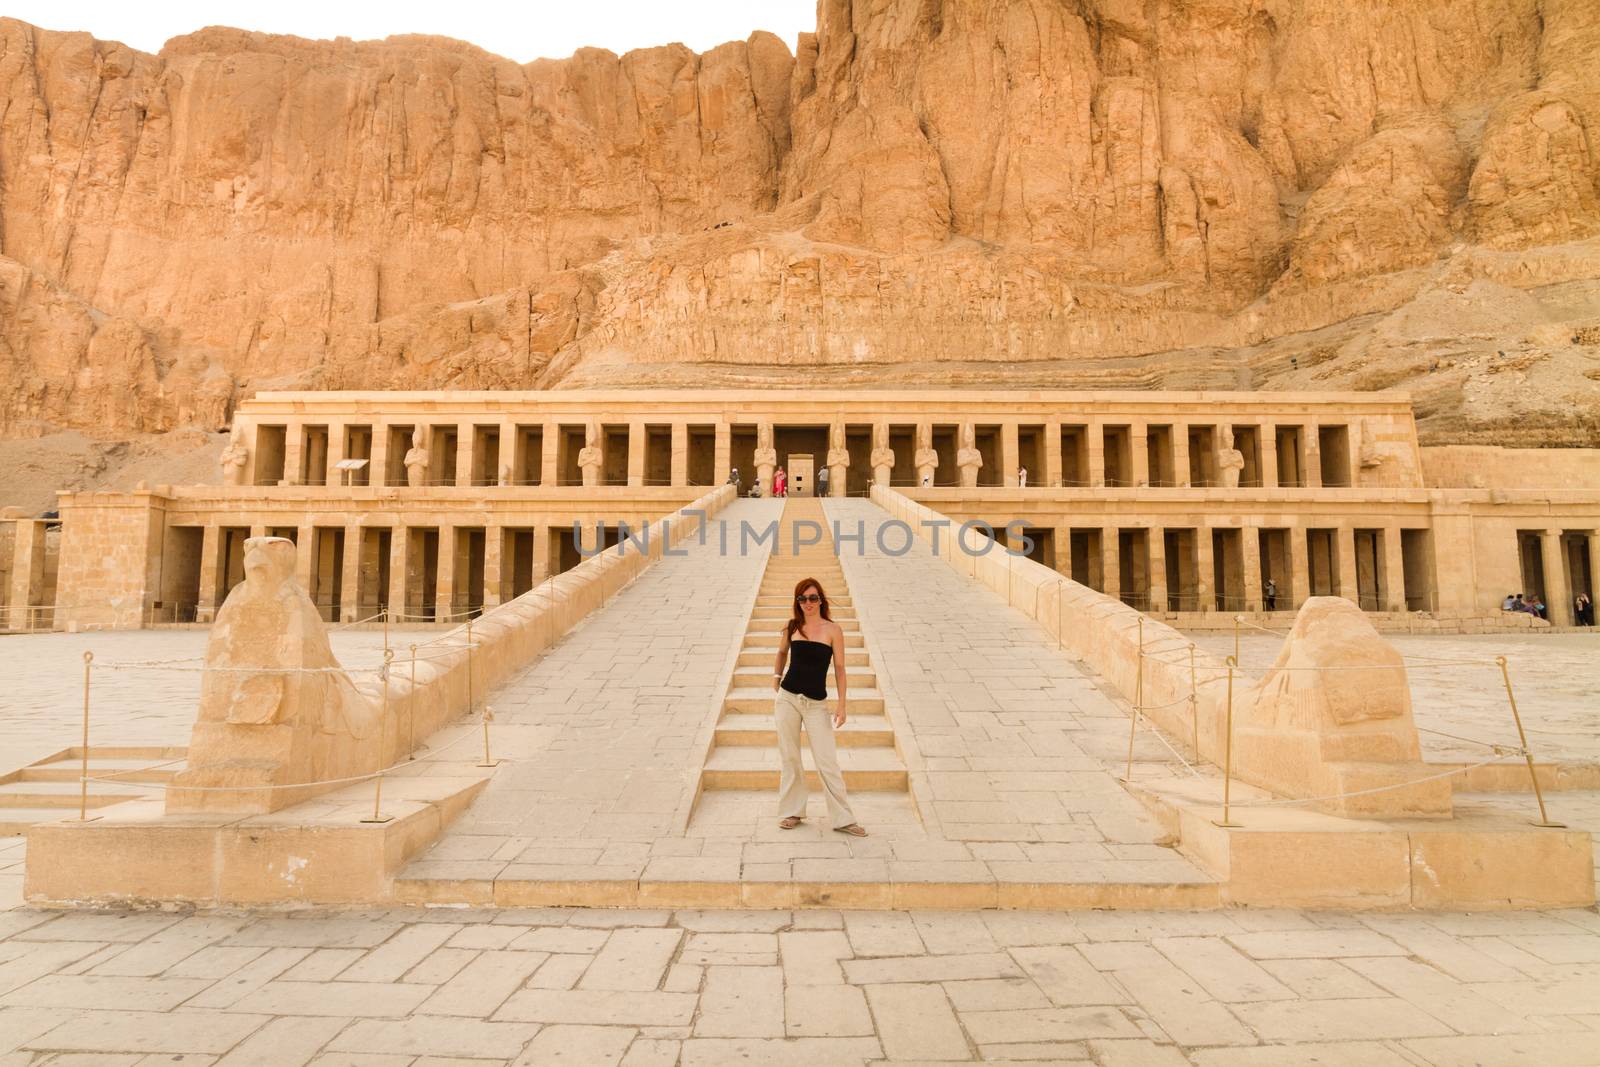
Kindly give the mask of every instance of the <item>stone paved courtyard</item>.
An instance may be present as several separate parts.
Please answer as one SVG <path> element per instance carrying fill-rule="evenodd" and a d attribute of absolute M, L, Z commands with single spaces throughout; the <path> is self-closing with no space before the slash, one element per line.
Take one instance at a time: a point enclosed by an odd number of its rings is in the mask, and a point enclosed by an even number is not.
<path fill-rule="evenodd" d="M 1193 913 L 1083 912 L 620 911 L 573 909 L 436 909 L 278 914 L 57 913 L 14 907 L 0 911 L 0 1064 L 138 1064 L 407 1067 L 570 1064 L 645 1067 L 733 1064 L 1093 1063 L 1108 1067 L 1282 1067 L 1359 1064 L 1363 1067 L 1576 1067 L 1600 1063 L 1600 919 L 1593 910 L 1531 914 L 1349 914 L 1245 910 Z M 13 904 L 22 844 L 0 841 L 0 881 Z"/>

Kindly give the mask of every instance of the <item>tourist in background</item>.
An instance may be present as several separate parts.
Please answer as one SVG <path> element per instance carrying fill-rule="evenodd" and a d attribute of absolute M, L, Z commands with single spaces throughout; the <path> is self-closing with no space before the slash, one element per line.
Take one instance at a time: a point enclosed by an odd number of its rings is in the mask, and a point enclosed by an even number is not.
<path fill-rule="evenodd" d="M 785 497 L 787 494 L 787 475 L 783 467 L 779 466 L 774 473 L 773 486 L 773 495 L 776 497 Z"/>
<path fill-rule="evenodd" d="M 828 466 L 824 466 L 817 472 L 817 495 L 820 497 L 828 497 L 828 492 L 830 475 Z"/>
<path fill-rule="evenodd" d="M 1574 615 L 1578 626 L 1595 626 L 1594 606 L 1590 596 L 1584 592 L 1579 592 L 1574 599 Z"/>
<path fill-rule="evenodd" d="M 1026 467 L 1019 467 L 1018 472 L 1018 484 L 1019 488 L 1026 488 L 1028 472 Z"/>
<path fill-rule="evenodd" d="M 734 487 L 736 497 L 741 491 L 741 477 L 737 467 L 732 467 L 729 474 L 728 483 Z"/>
<path fill-rule="evenodd" d="M 1270 612 L 1276 609 L 1277 590 L 1275 582 L 1272 578 L 1268 578 L 1264 583 L 1263 590 L 1265 605 L 1265 610 Z"/>
<path fill-rule="evenodd" d="M 803 578 L 795 588 L 791 615 L 782 632 L 774 671 L 774 721 L 780 758 L 779 827 L 792 830 L 805 820 L 807 789 L 800 749 L 800 732 L 804 728 L 834 829 L 858 838 L 868 835 L 854 819 L 838 762 L 833 729 L 845 725 L 847 692 L 843 629 L 831 619 L 827 598 L 816 578 Z M 827 711 L 827 671 L 831 660 L 838 695 L 831 725 Z"/>

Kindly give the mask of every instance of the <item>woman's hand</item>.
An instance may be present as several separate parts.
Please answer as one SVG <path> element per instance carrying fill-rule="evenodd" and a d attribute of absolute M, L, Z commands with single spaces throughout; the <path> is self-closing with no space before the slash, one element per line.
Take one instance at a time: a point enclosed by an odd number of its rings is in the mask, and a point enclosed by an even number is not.
<path fill-rule="evenodd" d="M 836 709 L 833 718 L 833 724 L 835 728 L 840 728 L 846 723 L 846 718 L 845 701 L 841 698 L 837 703 Z"/>

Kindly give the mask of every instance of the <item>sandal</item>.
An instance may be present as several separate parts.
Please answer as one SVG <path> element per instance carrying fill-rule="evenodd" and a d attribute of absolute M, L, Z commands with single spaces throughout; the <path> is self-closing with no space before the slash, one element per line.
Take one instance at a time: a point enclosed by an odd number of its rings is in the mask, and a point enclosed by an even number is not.
<path fill-rule="evenodd" d="M 858 838 L 867 836 L 867 831 L 857 823 L 852 823 L 845 826 L 834 828 L 836 832 L 844 833 Z"/>
<path fill-rule="evenodd" d="M 803 817 L 791 816 L 782 819 L 779 823 L 780 829 L 792 829 L 800 825 L 803 821 Z"/>

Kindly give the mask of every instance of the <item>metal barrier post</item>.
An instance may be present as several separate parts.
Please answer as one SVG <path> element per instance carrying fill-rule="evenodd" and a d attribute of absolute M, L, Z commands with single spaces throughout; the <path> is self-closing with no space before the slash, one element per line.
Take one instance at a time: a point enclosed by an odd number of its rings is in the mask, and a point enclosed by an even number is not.
<path fill-rule="evenodd" d="M 1241 656 L 1241 625 L 1243 621 L 1242 615 L 1235 614 L 1234 619 L 1234 641 L 1233 660 L 1236 665 L 1239 661 Z"/>
<path fill-rule="evenodd" d="M 387 726 L 390 712 L 389 687 L 390 670 L 393 657 L 393 650 L 385 649 L 384 662 L 380 672 L 382 687 L 382 704 L 380 724 L 379 769 L 375 779 L 375 793 L 373 815 L 369 818 L 362 818 L 361 823 L 379 824 L 391 821 L 393 817 L 381 813 L 381 796 L 384 771 L 388 763 L 386 749 Z"/>
<path fill-rule="evenodd" d="M 410 691 L 407 704 L 408 710 L 408 725 L 406 751 L 408 759 L 414 760 L 415 756 L 414 732 L 415 722 L 417 685 L 416 681 L 417 645 L 414 643 L 409 646 L 410 654 Z"/>
<path fill-rule="evenodd" d="M 1534 825 L 1547 828 L 1565 828 L 1565 824 L 1551 821 L 1547 813 L 1534 763 L 1517 706 L 1509 677 L 1507 657 L 1502 655 L 1495 658 L 1500 667 L 1512 714 L 1516 725 L 1523 754 L 1530 774 L 1530 778 L 1539 808 L 1540 818 Z"/>
<path fill-rule="evenodd" d="M 1138 633 L 1138 648 L 1136 664 L 1136 680 L 1134 701 L 1130 723 L 1127 753 L 1127 760 L 1124 781 L 1131 781 L 1131 774 L 1136 730 L 1143 703 L 1143 669 L 1144 657 L 1143 614 L 1137 619 Z"/>
<path fill-rule="evenodd" d="M 474 657 L 471 618 L 466 621 L 467 647 L 467 686 L 468 706 L 467 711 L 469 716 L 475 705 L 473 686 Z M 486 703 L 482 719 L 484 749 L 482 761 L 476 766 L 487 768 L 496 766 L 498 761 L 492 758 L 490 746 L 490 734 L 489 725 L 493 718 L 492 711 Z"/>
<path fill-rule="evenodd" d="M 1195 645 L 1191 643 L 1188 650 L 1189 654 L 1189 668 L 1191 688 L 1190 697 L 1194 752 L 1197 763 L 1201 758 L 1199 742 L 1198 715 L 1198 703 L 1195 658 L 1196 650 Z"/>
<path fill-rule="evenodd" d="M 1231 760 L 1232 738 L 1234 671 L 1237 666 L 1237 658 L 1231 657 L 1226 661 L 1228 666 L 1224 766 L 1224 780 L 1223 817 L 1221 821 L 1213 820 L 1215 826 L 1227 828 L 1240 826 L 1231 820 Z"/>
<path fill-rule="evenodd" d="M 87 814 L 89 745 L 90 741 L 90 700 L 93 653 L 86 650 L 83 654 L 84 667 L 82 733 L 80 755 L 80 812 L 78 822 L 94 821 Z"/>

